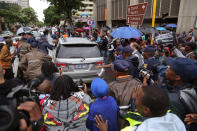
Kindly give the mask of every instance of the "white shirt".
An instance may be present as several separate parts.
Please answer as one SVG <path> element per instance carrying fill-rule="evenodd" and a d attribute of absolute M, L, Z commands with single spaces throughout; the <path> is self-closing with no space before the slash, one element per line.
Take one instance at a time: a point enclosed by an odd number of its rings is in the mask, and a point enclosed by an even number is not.
<path fill-rule="evenodd" d="M 159 117 L 150 118 L 146 120 L 140 125 L 137 127 L 132 128 L 132 131 L 186 131 L 185 125 L 183 123 L 176 115 L 171 113 L 167 113 L 165 116 Z"/>

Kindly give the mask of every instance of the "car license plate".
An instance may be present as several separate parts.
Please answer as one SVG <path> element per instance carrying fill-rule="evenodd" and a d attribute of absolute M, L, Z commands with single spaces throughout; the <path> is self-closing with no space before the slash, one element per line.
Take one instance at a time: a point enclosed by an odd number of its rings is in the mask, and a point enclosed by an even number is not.
<path fill-rule="evenodd" d="M 83 64 L 79 65 L 75 65 L 75 67 L 74 65 L 75 69 L 87 69 L 89 66 L 86 64 Z"/>

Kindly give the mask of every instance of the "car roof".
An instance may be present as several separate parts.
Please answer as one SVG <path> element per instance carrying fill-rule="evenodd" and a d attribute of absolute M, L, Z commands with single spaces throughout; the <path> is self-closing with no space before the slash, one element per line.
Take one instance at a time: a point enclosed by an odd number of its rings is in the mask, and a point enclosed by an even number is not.
<path fill-rule="evenodd" d="M 67 38 L 61 37 L 60 40 L 60 44 L 95 44 L 96 46 L 97 43 L 90 40 L 86 38 L 78 37 L 65 37 Z"/>

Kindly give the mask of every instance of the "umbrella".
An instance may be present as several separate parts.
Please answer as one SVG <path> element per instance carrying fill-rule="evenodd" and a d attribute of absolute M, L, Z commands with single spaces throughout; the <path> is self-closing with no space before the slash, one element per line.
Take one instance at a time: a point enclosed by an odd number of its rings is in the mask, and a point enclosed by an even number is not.
<path fill-rule="evenodd" d="M 18 29 L 16 34 L 18 35 L 22 33 L 27 33 L 31 32 L 32 28 L 28 27 L 22 27 Z"/>
<path fill-rule="evenodd" d="M 137 38 L 142 36 L 141 30 L 140 32 L 138 29 L 131 27 L 120 27 L 112 31 L 112 33 L 110 35 L 115 38 L 123 38 L 127 39 L 132 38 Z"/>
<path fill-rule="evenodd" d="M 139 29 L 141 30 L 140 31 L 146 34 L 150 34 L 157 33 L 159 32 L 153 28 L 149 27 L 143 27 Z"/>
<path fill-rule="evenodd" d="M 82 13 L 79 15 L 84 16 L 90 15 L 87 13 Z"/>
<path fill-rule="evenodd" d="M 162 27 L 156 27 L 156 30 L 162 31 L 167 29 L 163 27 Z"/>
<path fill-rule="evenodd" d="M 177 28 L 177 25 L 175 24 L 169 24 L 167 25 L 166 26 L 166 27 L 175 28 Z"/>
<path fill-rule="evenodd" d="M 87 30 L 91 29 L 89 28 L 91 27 L 85 27 L 82 29 Z"/>
<path fill-rule="evenodd" d="M 83 32 L 83 29 L 79 28 L 77 28 L 76 31 L 80 33 Z"/>

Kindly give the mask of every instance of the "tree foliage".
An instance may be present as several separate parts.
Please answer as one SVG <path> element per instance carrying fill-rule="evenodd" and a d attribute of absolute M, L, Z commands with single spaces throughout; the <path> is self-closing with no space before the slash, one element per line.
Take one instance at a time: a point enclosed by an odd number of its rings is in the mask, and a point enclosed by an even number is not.
<path fill-rule="evenodd" d="M 45 18 L 44 22 L 45 22 L 46 25 L 53 25 L 51 26 L 55 25 L 59 25 L 61 19 L 65 19 L 63 18 L 65 17 L 63 13 L 62 15 L 60 11 L 59 13 L 59 10 L 54 6 L 49 6 L 48 8 L 43 11 Z"/>
<path fill-rule="evenodd" d="M 23 8 L 25 9 L 21 10 L 21 21 L 20 22 L 24 25 L 31 24 L 35 24 L 39 21 L 38 20 L 36 13 L 33 8 Z"/>
<path fill-rule="evenodd" d="M 60 13 L 65 15 L 67 20 L 71 20 L 72 16 L 72 13 L 73 9 L 78 9 L 83 6 L 84 6 L 82 2 L 80 1 L 82 0 L 46 0 L 51 3 L 50 4 L 55 6 L 58 10 Z"/>
<path fill-rule="evenodd" d="M 18 23 L 24 25 L 24 26 L 30 24 L 36 24 L 38 21 L 36 13 L 33 8 L 26 8 L 22 9 L 19 5 L 15 4 L 11 4 L 3 2 L 0 2 L 0 16 L 4 18 L 4 22 L 8 24 L 8 25 L 10 24 L 14 24 Z"/>

